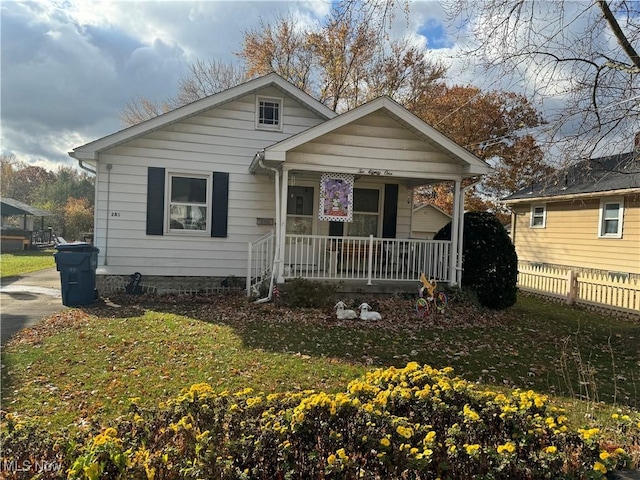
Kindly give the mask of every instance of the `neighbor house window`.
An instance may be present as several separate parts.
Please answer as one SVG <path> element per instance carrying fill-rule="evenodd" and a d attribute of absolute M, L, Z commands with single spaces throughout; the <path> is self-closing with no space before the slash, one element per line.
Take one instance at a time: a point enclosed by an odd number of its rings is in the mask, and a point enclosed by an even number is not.
<path fill-rule="evenodd" d="M 372 189 L 354 188 L 353 199 L 353 222 L 346 224 L 348 229 L 348 236 L 367 237 L 371 235 L 377 236 L 378 234 L 380 204 L 380 190 L 376 189 Z"/>
<path fill-rule="evenodd" d="M 534 205 L 531 207 L 530 224 L 530 228 L 545 228 L 546 224 L 546 205 Z"/>
<path fill-rule="evenodd" d="M 269 97 L 257 97 L 257 111 L 256 126 L 261 129 L 280 130 L 282 129 L 282 99 Z"/>
<path fill-rule="evenodd" d="M 313 206 L 314 200 L 314 188 L 302 186 L 289 186 L 287 197 L 287 216 L 286 233 L 305 235 L 311 235 L 313 232 L 313 216 L 314 210 Z"/>
<path fill-rule="evenodd" d="M 169 230 L 173 232 L 208 232 L 210 228 L 209 223 L 209 214 L 211 206 L 208 201 L 211 197 L 209 190 L 211 182 L 208 176 L 185 175 L 179 174 L 169 174 L 169 181 L 168 203 L 169 219 Z"/>
<path fill-rule="evenodd" d="M 599 237 L 622 238 L 623 216 L 623 209 L 624 211 L 623 198 L 619 198 L 605 199 L 601 200 L 600 205 Z"/>

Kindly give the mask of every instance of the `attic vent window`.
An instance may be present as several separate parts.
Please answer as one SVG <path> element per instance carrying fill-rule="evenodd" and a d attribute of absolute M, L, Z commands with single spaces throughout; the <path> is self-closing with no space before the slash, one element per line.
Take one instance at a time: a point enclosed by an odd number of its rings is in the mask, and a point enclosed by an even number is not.
<path fill-rule="evenodd" d="M 257 97 L 257 110 L 256 127 L 260 129 L 274 130 L 281 131 L 282 129 L 282 99 L 278 98 L 264 97 Z"/>

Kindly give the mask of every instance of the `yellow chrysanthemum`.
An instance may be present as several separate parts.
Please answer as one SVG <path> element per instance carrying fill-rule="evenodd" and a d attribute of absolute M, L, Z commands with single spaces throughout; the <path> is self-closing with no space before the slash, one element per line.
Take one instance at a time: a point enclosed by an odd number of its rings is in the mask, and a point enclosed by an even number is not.
<path fill-rule="evenodd" d="M 467 454 L 469 455 L 473 455 L 479 452 L 480 446 L 479 444 L 474 444 L 470 445 L 466 444 L 464 446 Z"/>
<path fill-rule="evenodd" d="M 606 467 L 601 463 L 596 461 L 592 469 L 603 474 L 605 474 L 607 471 Z"/>

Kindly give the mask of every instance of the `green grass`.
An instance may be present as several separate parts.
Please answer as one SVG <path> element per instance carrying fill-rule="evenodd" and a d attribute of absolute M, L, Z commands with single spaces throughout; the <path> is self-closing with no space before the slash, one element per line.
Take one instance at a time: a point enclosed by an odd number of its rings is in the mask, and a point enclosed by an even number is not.
<path fill-rule="evenodd" d="M 198 301 L 187 297 L 163 303 L 153 301 L 144 306 L 131 305 L 120 308 L 105 308 L 80 310 L 72 309 L 4 348 L 2 359 L 2 409 L 34 419 L 58 429 L 83 419 L 104 422 L 126 412 L 130 397 L 139 397 L 141 406 L 153 406 L 177 395 L 182 388 L 205 381 L 218 390 L 237 390 L 246 387 L 265 392 L 313 389 L 335 392 L 344 390 L 348 382 L 374 366 L 404 366 L 410 360 L 440 368 L 451 365 L 463 378 L 495 387 L 532 389 L 554 395 L 558 402 L 571 406 L 577 418 L 602 411 L 605 419 L 614 411 L 640 407 L 640 325 L 580 310 L 521 296 L 516 307 L 501 313 L 482 311 L 470 316 L 479 319 L 468 326 L 428 325 L 409 316 L 401 321 L 388 315 L 382 323 L 335 322 L 329 310 L 292 310 L 271 305 L 247 305 L 243 298 Z"/>
<path fill-rule="evenodd" d="M 45 269 L 50 268 L 55 266 L 55 261 L 52 250 L 42 250 L 36 251 L 31 250 L 24 251 L 5 253 L 0 254 L 0 276 L 4 278 Z"/>

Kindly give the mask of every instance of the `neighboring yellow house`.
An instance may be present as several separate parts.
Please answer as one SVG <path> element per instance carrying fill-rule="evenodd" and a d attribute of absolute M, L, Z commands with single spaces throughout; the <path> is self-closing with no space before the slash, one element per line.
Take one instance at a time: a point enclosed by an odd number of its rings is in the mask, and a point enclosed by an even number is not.
<path fill-rule="evenodd" d="M 545 184 L 532 185 L 513 194 L 502 201 L 512 209 L 511 234 L 520 262 L 543 264 L 547 266 L 564 266 L 587 270 L 595 270 L 624 276 L 640 274 L 640 154 L 636 151 L 608 157 L 585 160 L 559 172 Z"/>
<path fill-rule="evenodd" d="M 422 204 L 413 209 L 411 223 L 411 238 L 432 239 L 437 232 L 451 221 L 451 216 L 442 210 L 435 206 L 430 204 Z"/>

